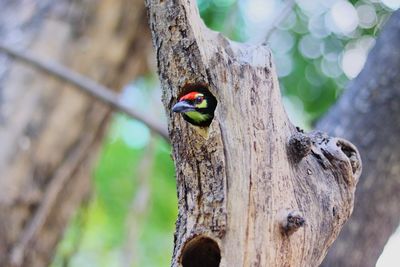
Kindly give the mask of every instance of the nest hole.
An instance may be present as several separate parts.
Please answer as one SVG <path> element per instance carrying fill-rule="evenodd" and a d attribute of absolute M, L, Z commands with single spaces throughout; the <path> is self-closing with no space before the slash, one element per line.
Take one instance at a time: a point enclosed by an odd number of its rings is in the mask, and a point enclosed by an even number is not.
<path fill-rule="evenodd" d="M 220 265 L 221 257 L 221 253 L 218 244 L 213 239 L 206 237 L 200 236 L 193 239 L 187 242 L 183 249 L 182 254 L 181 262 L 183 267 L 217 267 Z"/>
<path fill-rule="evenodd" d="M 201 125 L 199 126 L 204 127 L 208 127 L 211 123 L 214 118 L 214 113 L 217 106 L 218 102 L 215 96 L 211 93 L 207 84 L 203 83 L 188 83 L 179 89 L 178 99 L 192 92 L 197 92 L 203 94 L 207 100 L 208 108 L 207 112 L 211 115 L 210 119 L 205 122 Z"/>

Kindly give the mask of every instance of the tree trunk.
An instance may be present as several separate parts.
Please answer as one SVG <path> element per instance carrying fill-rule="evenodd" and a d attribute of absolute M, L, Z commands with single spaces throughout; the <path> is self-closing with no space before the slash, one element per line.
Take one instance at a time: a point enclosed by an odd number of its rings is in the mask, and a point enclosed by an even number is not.
<path fill-rule="evenodd" d="M 385 26 L 369 56 L 366 64 L 363 70 L 357 78 L 349 84 L 349 87 L 338 102 L 331 110 L 319 123 L 317 128 L 342 136 L 354 142 L 360 150 L 365 167 L 356 194 L 355 211 L 348 223 L 344 228 L 325 260 L 322 266 L 332 266 L 370 267 L 375 266 L 377 260 L 390 236 L 398 226 L 400 221 L 400 145 L 399 141 L 400 131 L 400 55 L 399 51 L 400 43 L 400 11 L 396 11 Z"/>
<path fill-rule="evenodd" d="M 176 169 L 179 209 L 172 266 L 270 266 L 318 266 L 352 210 L 355 186 L 361 170 L 359 155 L 355 147 L 343 139 L 333 138 L 317 132 L 309 134 L 302 133 L 290 123 L 282 107 L 277 79 L 269 48 L 262 46 L 250 46 L 231 42 L 220 35 L 207 29 L 200 18 L 194 1 L 170 0 L 147 0 L 154 45 L 156 50 L 159 73 L 163 89 L 163 100 L 167 113 Z M 207 88 L 218 100 L 214 121 L 206 128 L 194 127 L 183 120 L 181 116 L 172 114 L 171 107 L 183 93 L 197 87 Z"/>
<path fill-rule="evenodd" d="M 103 131 L 110 113 L 108 108 L 94 102 L 91 98 L 48 76 L 31 69 L 0 54 L 0 111 L 0 187 L 2 191 L 0 198 L 0 266 L 47 266 L 53 254 L 55 246 L 67 222 L 89 191 L 92 164 L 97 152 Z M 29 1 L 15 0 L 13 1 L 0 1 L 0 38 L 2 42 L 29 49 L 42 57 L 61 62 L 75 70 L 114 87 L 119 87 L 135 76 L 146 70 L 150 38 L 143 3 L 139 0 L 103 0 L 97 1 L 87 0 L 73 1 L 67 0 L 51 1 L 33 0 Z"/>

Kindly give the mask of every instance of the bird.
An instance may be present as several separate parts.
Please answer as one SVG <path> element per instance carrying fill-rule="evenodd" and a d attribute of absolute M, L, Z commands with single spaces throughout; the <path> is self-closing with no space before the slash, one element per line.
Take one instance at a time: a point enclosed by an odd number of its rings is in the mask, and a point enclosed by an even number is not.
<path fill-rule="evenodd" d="M 201 88 L 190 92 L 180 97 L 178 102 L 172 107 L 172 111 L 177 113 L 181 113 L 185 121 L 186 121 L 195 126 L 202 127 L 208 127 L 211 123 L 214 117 L 214 111 L 217 105 L 217 101 L 215 97 L 207 90 Z"/>

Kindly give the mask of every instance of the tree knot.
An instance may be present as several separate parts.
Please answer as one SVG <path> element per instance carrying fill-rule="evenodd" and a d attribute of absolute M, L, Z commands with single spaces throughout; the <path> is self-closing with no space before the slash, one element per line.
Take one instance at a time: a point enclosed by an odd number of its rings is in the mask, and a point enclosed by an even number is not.
<path fill-rule="evenodd" d="M 291 136 L 288 143 L 289 151 L 290 155 L 288 156 L 291 158 L 296 162 L 300 162 L 302 158 L 303 158 L 310 154 L 312 145 L 311 138 L 306 134 L 302 132 L 297 132 Z"/>
<path fill-rule="evenodd" d="M 299 211 L 288 211 L 286 210 L 281 212 L 278 219 L 281 231 L 283 234 L 290 235 L 297 231 L 299 228 L 304 226 L 306 221 L 305 220 L 302 215 Z"/>

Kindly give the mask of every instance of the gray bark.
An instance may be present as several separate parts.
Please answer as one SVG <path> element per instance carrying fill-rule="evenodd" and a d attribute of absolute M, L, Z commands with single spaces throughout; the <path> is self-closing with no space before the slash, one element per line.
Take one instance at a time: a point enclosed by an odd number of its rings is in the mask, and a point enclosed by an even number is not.
<path fill-rule="evenodd" d="M 68 220 L 89 192 L 92 163 L 96 156 L 104 128 L 109 117 L 109 109 L 94 102 L 91 98 L 60 82 L 55 79 L 0 54 L 0 187 L 2 191 L 0 195 L 0 266 L 47 266 L 53 255 L 57 243 Z M 25 48 L 46 59 L 58 61 L 81 73 L 110 86 L 117 88 L 145 70 L 150 39 L 143 2 L 139 0 L 109 0 L 93 1 L 89 0 L 71 1 L 67 0 L 51 1 L 34 0 L 28 1 L 15 0 L 11 1 L 0 1 L 0 41 L 21 48 Z"/>
<path fill-rule="evenodd" d="M 156 50 L 159 74 L 163 88 L 163 102 L 166 108 L 176 169 L 179 209 L 172 266 L 270 266 L 318 266 L 352 210 L 355 186 L 361 170 L 361 164 L 357 150 L 347 141 L 317 133 L 305 134 L 298 130 L 290 123 L 282 107 L 277 79 L 269 48 L 262 46 L 248 46 L 232 42 L 206 28 L 200 18 L 194 1 L 170 0 L 147 0 L 154 45 Z M 218 101 L 214 120 L 208 128 L 192 127 L 178 115 L 172 113 L 171 108 L 179 96 L 192 86 L 206 86 Z"/>
<path fill-rule="evenodd" d="M 397 227 L 400 221 L 400 124 L 400 11 L 396 11 L 386 24 L 368 58 L 366 65 L 358 77 L 352 81 L 338 102 L 322 120 L 318 123 L 317 128 L 333 134 L 343 136 L 356 144 L 362 156 L 364 168 L 356 193 L 355 208 L 354 213 L 334 244 L 322 266 L 332 266 L 370 267 L 374 266 L 388 239 Z"/>

